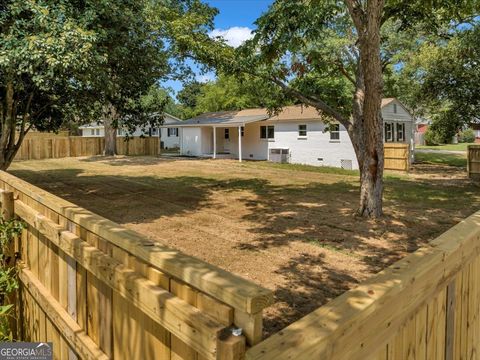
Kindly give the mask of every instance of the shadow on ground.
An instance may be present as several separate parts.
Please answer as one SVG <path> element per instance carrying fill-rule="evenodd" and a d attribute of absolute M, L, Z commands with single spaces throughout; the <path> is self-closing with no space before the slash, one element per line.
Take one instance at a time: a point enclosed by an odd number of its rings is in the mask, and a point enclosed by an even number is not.
<path fill-rule="evenodd" d="M 233 238 L 218 244 L 218 251 L 228 251 L 229 256 L 215 253 L 216 247 L 208 236 L 197 236 L 189 249 L 188 240 L 183 251 L 202 258 L 228 270 L 238 272 L 245 276 L 241 266 L 234 262 L 244 261 L 252 279 L 274 290 L 277 304 L 265 313 L 265 334 L 269 335 L 307 314 L 428 241 L 474 211 L 480 203 L 478 188 L 465 180 L 450 184 L 443 179 L 413 180 L 394 178 L 386 180 L 385 202 L 386 216 L 377 222 L 353 217 L 358 197 L 358 187 L 355 177 L 345 177 L 344 181 L 329 183 L 312 182 L 305 184 L 277 185 L 266 179 L 254 178 L 235 178 L 218 180 L 200 176 L 178 176 L 170 177 L 85 174 L 81 168 L 37 171 L 15 170 L 11 173 L 72 202 L 121 224 L 167 223 L 170 219 L 205 212 L 205 217 L 222 215 L 227 209 L 218 207 L 215 197 L 230 198 L 249 211 L 235 215 L 234 209 L 225 216 L 225 227 Z M 116 166 L 131 165 L 153 166 L 161 163 L 182 160 L 161 158 L 121 159 L 90 158 L 81 161 L 113 162 Z M 246 229 L 230 227 L 233 220 L 247 225 Z M 160 225 L 157 229 L 161 241 L 168 243 Z M 282 255 L 283 259 L 272 261 L 269 254 Z M 249 260 L 265 264 L 258 268 L 250 265 Z M 192 223 L 192 235 L 201 224 Z"/>

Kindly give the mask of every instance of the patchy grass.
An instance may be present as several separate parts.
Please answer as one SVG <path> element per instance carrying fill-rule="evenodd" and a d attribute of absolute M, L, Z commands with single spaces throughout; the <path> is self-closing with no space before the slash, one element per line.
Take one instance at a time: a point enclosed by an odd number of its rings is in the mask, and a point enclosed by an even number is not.
<path fill-rule="evenodd" d="M 440 145 L 426 146 L 428 145 L 422 146 L 416 146 L 416 148 L 421 149 L 439 150 L 450 151 L 467 151 L 468 144 L 469 145 L 473 145 L 476 143 L 460 143 L 456 144 L 448 144 Z"/>
<path fill-rule="evenodd" d="M 415 152 L 415 160 L 418 162 L 423 162 L 433 164 L 439 164 L 452 166 L 459 167 L 465 167 L 466 169 L 467 164 L 467 160 L 466 155 L 455 154 L 435 153 L 429 153 Z"/>
<path fill-rule="evenodd" d="M 264 312 L 265 335 L 272 334 L 329 301 L 440 234 L 480 207 L 480 190 L 467 179 L 463 168 L 441 165 L 446 162 L 417 164 L 409 175 L 388 175 L 385 181 L 384 218 L 374 221 L 354 217 L 359 193 L 358 172 L 331 168 L 261 162 L 241 162 L 225 160 L 137 157 L 119 157 L 113 158 L 93 157 L 89 158 L 38 160 L 12 163 L 11 173 L 140 233 L 258 283 L 274 291 L 276 304 Z"/>
<path fill-rule="evenodd" d="M 311 172 L 325 174 L 330 174 L 356 176 L 360 175 L 358 170 L 348 170 L 335 167 L 323 166 L 316 166 L 299 164 L 281 163 L 277 163 L 265 161 L 247 161 L 242 163 L 243 166 L 247 168 L 266 169 L 279 169 L 298 172 Z"/>

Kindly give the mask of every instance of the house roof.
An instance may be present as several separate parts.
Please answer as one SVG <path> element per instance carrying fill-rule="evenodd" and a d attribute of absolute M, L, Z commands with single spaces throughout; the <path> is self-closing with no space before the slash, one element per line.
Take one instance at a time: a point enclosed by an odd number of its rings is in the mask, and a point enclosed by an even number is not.
<path fill-rule="evenodd" d="M 321 120 L 322 116 L 316 108 L 310 106 L 300 105 L 284 106 L 281 111 L 277 114 L 270 116 L 266 108 L 258 108 L 235 111 L 226 111 L 205 113 L 193 118 L 181 122 L 178 126 L 187 127 L 212 126 L 216 125 L 220 127 L 231 126 L 240 126 L 247 123 L 266 120 L 273 121 L 300 120 Z M 395 98 L 382 99 L 382 108 L 396 100 Z"/>

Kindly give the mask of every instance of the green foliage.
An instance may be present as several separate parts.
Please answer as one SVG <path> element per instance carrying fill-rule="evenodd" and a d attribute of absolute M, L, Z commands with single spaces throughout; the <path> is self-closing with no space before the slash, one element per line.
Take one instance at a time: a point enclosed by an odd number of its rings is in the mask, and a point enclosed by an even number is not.
<path fill-rule="evenodd" d="M 14 256 L 11 252 L 11 246 L 15 237 L 20 235 L 24 227 L 23 223 L 15 220 L 6 221 L 0 218 L 0 341 L 13 341 L 13 335 L 10 329 L 10 322 L 13 316 L 14 304 L 10 304 L 10 297 L 18 288 L 17 271 L 14 265 Z"/>
<path fill-rule="evenodd" d="M 184 105 L 183 112 L 185 118 L 189 118 L 202 113 L 230 110 L 239 110 L 248 108 L 263 107 L 270 107 L 271 104 L 277 104 L 280 100 L 283 105 L 291 104 L 291 100 L 287 99 L 284 94 L 270 84 L 270 83 L 254 77 L 246 75 L 230 75 L 220 74 L 216 80 L 205 83 L 201 83 L 195 82 L 187 85 L 185 89 L 180 92 L 178 97 L 180 102 Z"/>
<path fill-rule="evenodd" d="M 459 133 L 458 136 L 458 141 L 461 143 L 471 143 L 475 142 L 475 137 L 476 139 L 475 133 L 471 128 L 467 128 Z"/>
<path fill-rule="evenodd" d="M 440 138 L 435 131 L 434 131 L 430 128 L 425 132 L 424 137 L 424 138 L 426 145 L 431 146 L 442 144 L 444 143 L 443 139 Z"/>

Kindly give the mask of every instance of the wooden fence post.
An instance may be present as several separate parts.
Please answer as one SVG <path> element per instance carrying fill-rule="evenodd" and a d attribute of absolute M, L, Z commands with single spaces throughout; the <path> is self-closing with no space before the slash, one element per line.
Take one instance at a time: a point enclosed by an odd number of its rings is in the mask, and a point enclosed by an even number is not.
<path fill-rule="evenodd" d="M 3 219 L 8 221 L 9 220 L 13 219 L 14 215 L 14 201 L 13 192 L 8 190 L 3 190 L 1 193 L 1 214 Z"/>

